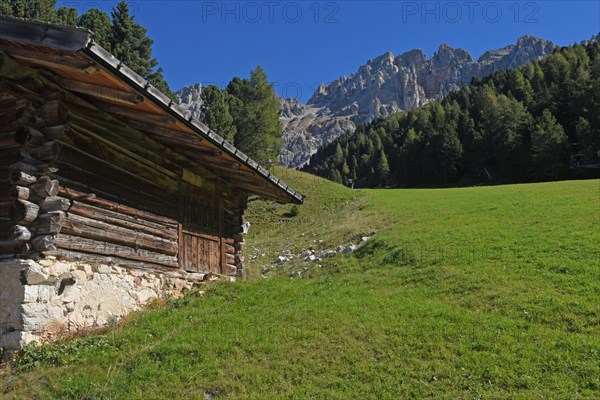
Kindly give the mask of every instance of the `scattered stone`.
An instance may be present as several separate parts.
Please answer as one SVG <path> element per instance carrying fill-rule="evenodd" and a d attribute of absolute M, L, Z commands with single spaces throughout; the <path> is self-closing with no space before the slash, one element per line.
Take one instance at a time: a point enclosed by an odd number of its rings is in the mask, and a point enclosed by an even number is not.
<path fill-rule="evenodd" d="M 249 223 L 251 222 L 244 222 L 242 225 L 242 234 L 246 235 L 248 232 L 251 224 Z"/>

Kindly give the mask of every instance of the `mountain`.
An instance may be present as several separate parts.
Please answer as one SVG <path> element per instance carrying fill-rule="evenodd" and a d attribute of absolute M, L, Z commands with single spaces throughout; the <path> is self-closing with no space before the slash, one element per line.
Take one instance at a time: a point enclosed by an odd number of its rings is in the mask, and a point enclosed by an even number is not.
<path fill-rule="evenodd" d="M 198 83 L 193 85 L 184 87 L 175 93 L 176 96 L 179 102 L 179 107 L 187 113 L 192 115 L 197 119 L 200 115 L 200 111 L 202 103 L 201 97 L 203 85 L 200 83 Z"/>
<path fill-rule="evenodd" d="M 396 56 L 389 52 L 370 60 L 355 73 L 326 84 L 321 84 L 305 105 L 296 99 L 281 99 L 282 111 L 281 120 L 284 125 L 284 145 L 280 157 L 280 165 L 296 168 L 304 165 L 319 148 L 329 143 L 347 131 L 355 130 L 358 125 L 368 123 L 378 116 L 384 116 L 414 107 L 422 106 L 431 100 L 441 97 L 471 82 L 472 78 L 481 78 L 501 69 L 512 69 L 553 52 L 555 46 L 552 42 L 528 35 L 518 39 L 517 43 L 500 49 L 486 52 L 475 61 L 466 50 L 453 48 L 443 43 L 430 59 L 418 48 Z M 201 84 L 180 89 L 176 94 L 182 106 L 196 116 L 199 112 Z"/>
<path fill-rule="evenodd" d="M 475 61 L 467 51 L 442 44 L 430 59 L 419 49 L 411 50 L 395 57 L 391 52 L 370 60 L 353 74 L 334 81 L 327 85 L 321 85 L 305 105 L 294 99 L 282 101 L 283 107 L 282 121 L 285 127 L 284 148 L 280 157 L 281 164 L 290 167 L 298 167 L 305 163 L 316 150 L 339 136 L 347 130 L 354 130 L 358 124 L 368 123 L 378 116 L 383 116 L 423 105 L 471 82 L 472 78 L 482 78 L 498 70 L 514 68 L 553 52 L 555 47 L 553 43 L 533 36 L 522 36 L 515 44 L 485 53 Z"/>
<path fill-rule="evenodd" d="M 540 60 L 530 62 L 516 69 L 500 70 L 423 106 L 389 116 L 377 118 L 319 148 L 302 169 L 307 172 L 357 187 L 411 187 L 511 183 L 600 177 L 600 118 L 598 112 L 600 105 L 600 47 L 596 41 L 587 41 L 583 44 L 562 48 Z"/>

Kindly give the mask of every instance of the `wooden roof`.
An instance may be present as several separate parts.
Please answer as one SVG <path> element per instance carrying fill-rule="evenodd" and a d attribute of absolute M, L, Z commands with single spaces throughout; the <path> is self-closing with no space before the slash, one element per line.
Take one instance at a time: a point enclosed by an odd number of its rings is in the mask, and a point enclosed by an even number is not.
<path fill-rule="evenodd" d="M 0 50 L 29 67 L 48 70 L 57 77 L 58 83 L 65 89 L 94 100 L 94 104 L 104 111 L 125 122 L 130 126 L 149 135 L 153 139 L 196 162 L 231 184 L 243 190 L 281 202 L 303 203 L 305 197 L 288 186 L 260 165 L 198 120 L 189 116 L 173 101 L 95 42 L 91 31 L 84 29 L 13 18 L 0 17 Z"/>

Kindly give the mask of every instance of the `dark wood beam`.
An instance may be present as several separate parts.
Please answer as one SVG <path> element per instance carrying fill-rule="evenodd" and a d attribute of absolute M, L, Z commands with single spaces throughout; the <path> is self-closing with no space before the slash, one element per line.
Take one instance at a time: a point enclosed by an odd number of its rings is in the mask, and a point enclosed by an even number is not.
<path fill-rule="evenodd" d="M 99 71 L 99 68 L 93 64 L 88 62 L 71 59 L 64 57 L 40 53 L 36 55 L 29 54 L 25 55 L 17 54 L 12 50 L 9 54 L 14 58 L 34 68 L 37 66 L 47 68 L 53 71 L 63 71 L 71 73 L 80 73 L 91 74 Z"/>
<path fill-rule="evenodd" d="M 122 105 L 123 104 L 135 105 L 144 101 L 144 97 L 136 93 L 125 91 L 110 87 L 100 86 L 95 84 L 62 78 L 59 78 L 58 81 L 62 87 L 68 90 L 100 99 L 109 103 Z"/>
<path fill-rule="evenodd" d="M 156 114 L 148 112 L 107 103 L 97 103 L 98 108 L 108 113 L 131 119 L 154 123 L 166 127 L 175 125 L 176 121 L 174 117 L 164 114 Z"/>

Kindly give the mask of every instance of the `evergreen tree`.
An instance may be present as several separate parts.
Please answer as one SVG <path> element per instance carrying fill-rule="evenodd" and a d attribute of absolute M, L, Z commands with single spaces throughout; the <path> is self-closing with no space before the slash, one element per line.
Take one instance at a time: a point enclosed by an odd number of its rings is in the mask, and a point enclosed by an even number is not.
<path fill-rule="evenodd" d="M 134 21 L 134 16 L 130 14 L 129 7 L 125 1 L 121 1 L 112 11 L 112 24 L 111 47 L 113 55 L 122 61 L 130 68 L 136 72 L 170 97 L 174 99 L 174 94 L 172 93 L 163 77 L 161 68 L 154 70 L 157 65 L 156 59 L 152 58 L 152 48 L 153 40 L 147 36 L 147 30 L 142 26 Z"/>
<path fill-rule="evenodd" d="M 343 164 L 344 160 L 344 154 L 341 146 L 339 142 L 336 147 L 336 150 L 333 159 L 334 165 L 339 166 L 340 166 Z"/>
<path fill-rule="evenodd" d="M 78 23 L 79 26 L 89 29 L 94 33 L 94 40 L 101 46 L 109 51 L 112 51 L 112 46 L 111 42 L 112 38 L 112 29 L 110 17 L 104 12 L 96 8 L 92 8 L 79 18 Z"/>
<path fill-rule="evenodd" d="M 3 0 L 0 9 L 3 15 L 7 15 L 22 18 L 55 23 L 59 22 L 56 6 L 57 0 Z"/>
<path fill-rule="evenodd" d="M 229 105 L 227 99 L 228 94 L 214 85 L 210 85 L 202 90 L 201 98 L 202 100 L 201 111 L 202 121 L 214 131 L 225 139 L 233 142 L 236 130 L 233 119 L 229 111 Z"/>
<path fill-rule="evenodd" d="M 382 148 L 379 153 L 376 166 L 376 172 L 379 178 L 380 185 L 384 185 L 387 183 L 387 179 L 390 172 L 389 164 L 387 157 L 385 153 Z"/>
<path fill-rule="evenodd" d="M 78 21 L 78 11 L 74 8 L 64 7 L 60 7 L 57 11 L 57 21 L 59 24 L 71 26 L 76 26 Z"/>
<path fill-rule="evenodd" d="M 537 120 L 531 135 L 531 147 L 533 174 L 543 179 L 552 179 L 556 178 L 565 164 L 557 162 L 557 160 L 562 160 L 564 153 L 567 138 L 561 125 L 556 120 L 547 108 Z"/>
<path fill-rule="evenodd" d="M 589 121 L 585 117 L 580 117 L 576 124 L 576 151 L 574 155 L 577 161 L 584 163 L 598 163 L 600 160 L 600 131 L 594 131 Z"/>
<path fill-rule="evenodd" d="M 229 107 L 236 129 L 234 143 L 237 147 L 260 163 L 269 164 L 277 162 L 282 143 L 283 128 L 279 120 L 281 108 L 280 103 L 274 91 L 273 85 L 268 83 L 266 73 L 259 65 L 251 73 L 250 79 L 234 78 L 227 87 L 227 93 L 233 97 L 229 102 Z"/>

